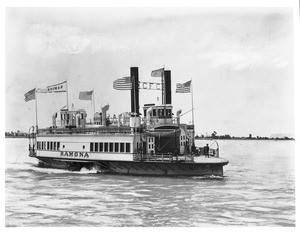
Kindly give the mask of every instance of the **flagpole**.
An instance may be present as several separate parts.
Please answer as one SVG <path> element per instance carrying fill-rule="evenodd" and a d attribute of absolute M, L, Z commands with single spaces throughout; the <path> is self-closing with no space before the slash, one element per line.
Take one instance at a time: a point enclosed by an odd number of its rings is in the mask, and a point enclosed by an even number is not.
<path fill-rule="evenodd" d="M 93 91 L 93 110 L 95 116 L 95 103 L 94 92 L 94 88 Z"/>
<path fill-rule="evenodd" d="M 165 65 L 163 65 L 163 72 L 160 74 L 162 74 L 161 76 L 162 90 L 162 103 L 163 105 L 166 104 L 166 99 L 165 86 L 164 73 L 165 69 Z"/>
<path fill-rule="evenodd" d="M 162 104 L 164 104 L 164 89 L 163 76 L 163 72 L 161 73 L 161 77 L 162 91 Z"/>
<path fill-rule="evenodd" d="M 36 131 L 38 128 L 38 123 L 37 108 L 37 97 L 36 86 L 35 89 L 35 108 L 36 122 Z"/>
<path fill-rule="evenodd" d="M 194 119 L 194 113 L 193 98 L 193 86 L 192 77 L 191 79 L 191 94 L 192 108 L 192 118 L 193 132 L 193 142 L 192 143 L 194 144 L 195 131 L 194 128 L 195 130 Z"/>
<path fill-rule="evenodd" d="M 67 108 L 69 111 L 69 107 L 68 96 L 68 86 L 67 77 L 66 80 L 66 92 L 67 104 Z"/>

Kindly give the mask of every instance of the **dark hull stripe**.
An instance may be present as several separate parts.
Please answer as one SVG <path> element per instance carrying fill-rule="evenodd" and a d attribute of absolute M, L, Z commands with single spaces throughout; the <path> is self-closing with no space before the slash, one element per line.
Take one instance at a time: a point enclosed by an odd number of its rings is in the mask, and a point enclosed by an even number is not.
<path fill-rule="evenodd" d="M 146 175 L 157 176 L 161 175 L 174 176 L 193 176 L 214 175 L 223 176 L 223 165 L 209 164 L 187 163 L 176 163 L 172 162 L 168 163 L 164 162 L 136 162 L 128 161 L 130 162 L 122 161 L 103 161 L 91 162 L 65 161 L 53 159 L 38 157 L 41 162 L 41 166 L 46 167 L 74 170 L 79 170 L 83 167 L 95 167 L 99 171 L 103 173 L 114 174 Z"/>

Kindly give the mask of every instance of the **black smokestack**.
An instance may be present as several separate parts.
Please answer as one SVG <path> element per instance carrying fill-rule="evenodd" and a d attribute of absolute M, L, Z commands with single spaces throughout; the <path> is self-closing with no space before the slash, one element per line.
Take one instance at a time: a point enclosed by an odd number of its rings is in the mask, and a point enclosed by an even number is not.
<path fill-rule="evenodd" d="M 132 81 L 131 98 L 131 112 L 138 113 L 139 113 L 139 82 L 138 67 L 131 67 L 130 69 L 130 73 Z"/>
<path fill-rule="evenodd" d="M 170 70 L 166 70 L 165 72 L 164 70 L 165 87 L 165 104 L 172 104 L 171 97 L 172 97 L 171 94 L 172 96 L 171 89 L 171 72 Z"/>

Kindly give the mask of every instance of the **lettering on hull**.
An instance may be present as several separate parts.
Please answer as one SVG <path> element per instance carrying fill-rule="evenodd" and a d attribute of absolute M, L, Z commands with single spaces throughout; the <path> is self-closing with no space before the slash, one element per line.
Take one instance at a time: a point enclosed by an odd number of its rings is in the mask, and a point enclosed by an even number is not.
<path fill-rule="evenodd" d="M 85 158 L 89 158 L 89 154 L 86 152 L 78 152 L 66 151 L 62 151 L 60 155 L 60 156 L 69 157 L 74 157 Z"/>

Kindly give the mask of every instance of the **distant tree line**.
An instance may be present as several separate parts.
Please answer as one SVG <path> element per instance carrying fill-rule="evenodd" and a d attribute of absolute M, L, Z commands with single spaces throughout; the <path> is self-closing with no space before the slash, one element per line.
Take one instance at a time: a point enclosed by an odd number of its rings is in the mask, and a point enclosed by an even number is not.
<path fill-rule="evenodd" d="M 221 135 L 217 135 L 217 133 L 215 130 L 214 132 L 209 135 L 210 134 L 203 135 L 202 133 L 200 136 L 198 135 L 195 136 L 195 139 L 224 139 L 241 140 L 294 140 L 294 138 L 288 137 L 287 136 L 283 137 L 273 137 L 259 136 L 253 137 L 250 133 L 248 137 L 242 136 L 243 137 L 230 136 L 229 134 Z"/>
<path fill-rule="evenodd" d="M 28 133 L 22 132 L 18 130 L 15 132 L 13 131 L 9 132 L 5 132 L 5 137 L 8 138 L 26 138 L 28 137 Z"/>

